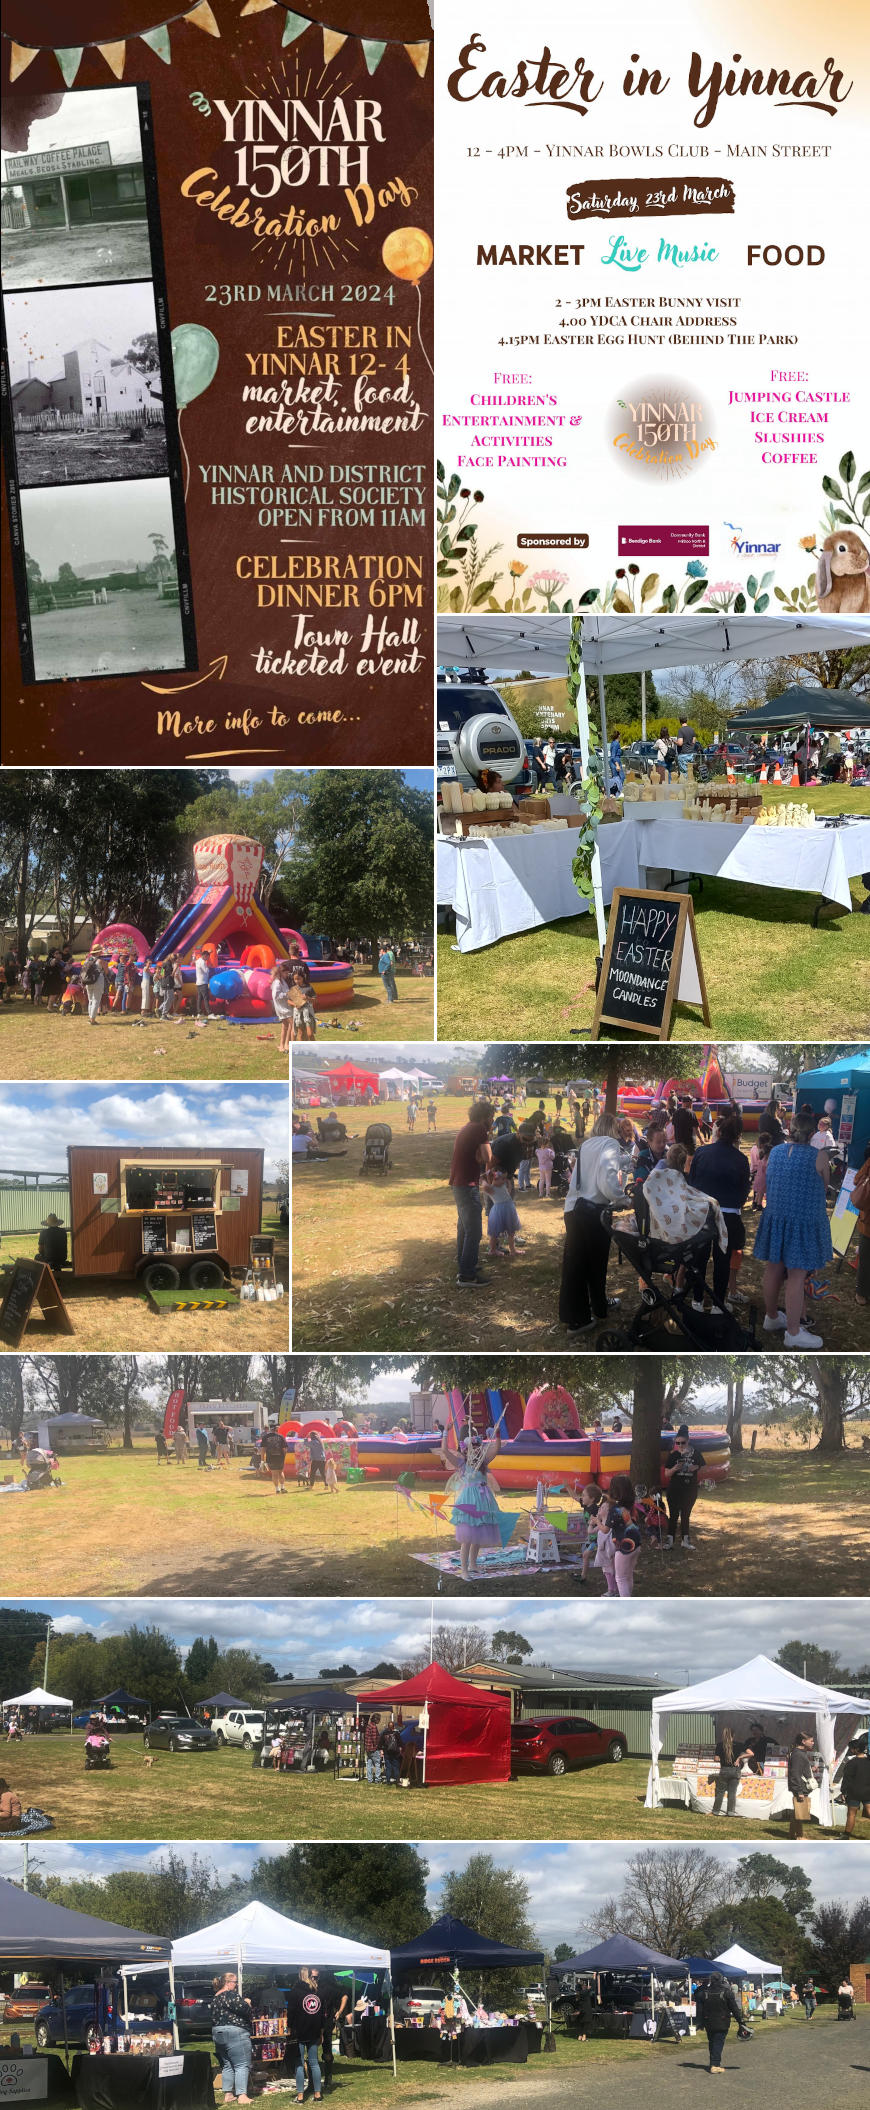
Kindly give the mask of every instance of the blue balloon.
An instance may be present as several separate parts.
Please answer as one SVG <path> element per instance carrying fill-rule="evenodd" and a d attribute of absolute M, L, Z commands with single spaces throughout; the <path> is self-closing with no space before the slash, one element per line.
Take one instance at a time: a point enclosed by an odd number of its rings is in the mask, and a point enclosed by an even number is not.
<path fill-rule="evenodd" d="M 245 993 L 246 987 L 243 977 L 237 969 L 224 969 L 210 976 L 209 987 L 209 996 L 230 1001 Z"/>

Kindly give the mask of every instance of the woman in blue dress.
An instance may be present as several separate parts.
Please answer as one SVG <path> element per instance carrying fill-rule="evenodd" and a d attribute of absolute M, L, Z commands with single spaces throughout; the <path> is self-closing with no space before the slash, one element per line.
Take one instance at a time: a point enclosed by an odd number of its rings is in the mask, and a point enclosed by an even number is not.
<path fill-rule="evenodd" d="M 755 1237 L 754 1258 L 764 1261 L 763 1288 L 766 1311 L 764 1331 L 784 1333 L 784 1345 L 789 1348 L 814 1349 L 824 1346 L 821 1337 L 807 1331 L 804 1318 L 807 1278 L 814 1270 L 825 1266 L 834 1256 L 826 1205 L 827 1154 L 813 1149 L 810 1139 L 815 1130 L 815 1115 L 798 1113 L 791 1122 L 789 1140 L 773 1147 L 767 1161 L 767 1204 Z M 779 1310 L 779 1293 L 785 1278 L 785 1312 Z"/>

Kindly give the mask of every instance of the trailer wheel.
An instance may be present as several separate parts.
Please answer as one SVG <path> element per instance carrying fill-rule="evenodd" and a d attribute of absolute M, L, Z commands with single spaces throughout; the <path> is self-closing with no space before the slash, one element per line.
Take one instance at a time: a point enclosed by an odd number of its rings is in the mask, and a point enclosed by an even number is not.
<path fill-rule="evenodd" d="M 178 1287 L 181 1279 L 179 1271 L 171 1262 L 161 1259 L 150 1264 L 143 1272 L 142 1279 L 146 1290 L 169 1290 Z"/>
<path fill-rule="evenodd" d="M 193 1263 L 189 1269 L 186 1278 L 191 1287 L 198 1289 L 220 1287 L 224 1286 L 224 1275 L 220 1264 L 216 1261 L 203 1259 Z"/>

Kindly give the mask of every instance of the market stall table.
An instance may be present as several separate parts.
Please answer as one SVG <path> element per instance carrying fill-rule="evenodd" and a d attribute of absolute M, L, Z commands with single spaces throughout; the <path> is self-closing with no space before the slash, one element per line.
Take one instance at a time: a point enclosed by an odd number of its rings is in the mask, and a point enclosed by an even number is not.
<path fill-rule="evenodd" d="M 441 2064 L 481 2065 L 485 2064 L 526 2063 L 530 2052 L 540 2052 L 542 2033 L 537 2026 L 524 2023 L 516 2025 L 464 2026 L 455 2034 L 432 2027 L 398 2028 L 396 2032 L 396 2054 L 398 2062 L 419 2061 Z"/>
<path fill-rule="evenodd" d="M 501 938 L 583 913 L 590 905 L 577 894 L 571 868 L 577 848 L 577 832 L 568 828 L 529 835 L 481 838 L 438 837 L 437 850 L 438 902 L 452 907 L 456 921 L 456 949 L 465 954 L 493 943 Z M 615 888 L 638 886 L 636 830 L 624 822 L 603 825 L 599 833 L 604 899 L 609 902 Z"/>
<path fill-rule="evenodd" d="M 684 872 L 783 890 L 811 893 L 834 902 L 848 912 L 852 907 L 849 880 L 870 869 L 870 817 L 852 817 L 840 828 L 819 824 L 805 828 L 759 826 L 751 822 L 692 822 L 657 811 L 653 820 L 629 824 L 640 831 L 637 842 L 638 884 L 646 887 L 648 870 Z"/>
<path fill-rule="evenodd" d="M 54 2110 L 54 2106 L 73 2105 L 76 2100 L 71 2079 L 62 2058 L 56 2054 L 46 2053 L 27 2058 L 0 2051 L 0 2103 L 44 2105 L 46 2110 Z"/>
<path fill-rule="evenodd" d="M 188 2051 L 156 2057 L 126 2054 L 93 2056 L 79 2053 L 72 2060 L 73 2100 L 83 2110 L 211 2110 L 215 2103 L 212 2055 L 206 2051 Z"/>

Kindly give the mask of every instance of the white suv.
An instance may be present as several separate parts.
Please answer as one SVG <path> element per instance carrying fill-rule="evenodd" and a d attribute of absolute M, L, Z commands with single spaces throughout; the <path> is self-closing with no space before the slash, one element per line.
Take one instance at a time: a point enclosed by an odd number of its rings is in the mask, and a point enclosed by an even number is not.
<path fill-rule="evenodd" d="M 262 1710 L 232 1709 L 213 1719 L 212 1727 L 219 1745 L 236 1745 L 250 1751 L 263 1742 L 265 1716 Z"/>

